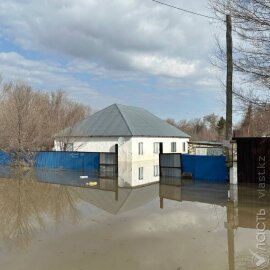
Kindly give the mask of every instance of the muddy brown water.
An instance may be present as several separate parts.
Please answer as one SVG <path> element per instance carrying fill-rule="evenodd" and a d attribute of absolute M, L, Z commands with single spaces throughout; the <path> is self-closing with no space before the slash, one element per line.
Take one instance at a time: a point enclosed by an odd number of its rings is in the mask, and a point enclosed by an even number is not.
<path fill-rule="evenodd" d="M 0 179 L 0 270 L 52 270 L 127 269 L 193 270 L 245 269 L 269 269 L 270 217 L 270 189 L 259 190 L 257 186 L 241 186 L 237 188 L 222 184 L 198 183 L 190 180 L 177 185 L 155 184 L 135 189 L 119 188 L 115 190 L 112 184 L 102 185 L 99 189 L 44 183 L 31 179 Z"/>

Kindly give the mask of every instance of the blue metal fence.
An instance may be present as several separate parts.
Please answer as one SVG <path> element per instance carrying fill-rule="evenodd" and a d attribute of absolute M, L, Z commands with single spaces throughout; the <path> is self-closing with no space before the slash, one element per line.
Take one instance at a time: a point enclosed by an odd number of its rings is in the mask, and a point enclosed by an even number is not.
<path fill-rule="evenodd" d="M 34 155 L 35 163 L 35 167 L 39 169 L 52 169 L 65 170 L 82 171 L 92 173 L 98 172 L 100 168 L 100 153 L 80 152 L 51 152 L 38 152 Z M 181 173 L 180 167 L 184 173 L 192 173 L 192 178 L 196 180 L 222 182 L 226 182 L 228 177 L 225 156 L 203 156 L 182 154 L 180 163 L 180 155 L 177 155 L 177 163 L 179 163 L 179 171 Z M 175 164 L 175 156 L 171 157 L 168 155 L 163 155 L 168 159 L 164 160 L 161 159 L 164 169 L 172 170 L 178 167 Z M 6 166 L 11 164 L 11 156 L 8 154 L 0 151 L 0 165 Z M 165 172 L 163 169 L 163 175 Z"/>
<path fill-rule="evenodd" d="M 98 171 L 99 169 L 100 157 L 100 153 L 92 153 L 72 152 L 37 152 L 35 159 L 35 167 L 39 168 L 56 169 L 70 170 L 83 171 Z"/>
<path fill-rule="evenodd" d="M 11 161 L 11 155 L 5 152 L 1 151 L 0 152 L 0 165 L 5 166 L 6 166 L 10 165 Z"/>
<path fill-rule="evenodd" d="M 47 151 L 49 152 L 40 152 L 32 153 L 34 158 L 34 163 L 36 168 L 53 169 L 67 170 L 86 171 L 90 171 L 94 172 L 99 170 L 100 158 L 100 153 L 76 152 L 53 152 Z M 6 166 L 11 165 L 12 161 L 10 154 L 0 151 L 0 166 Z M 27 159 L 27 157 L 23 155 L 22 159 Z"/>
<path fill-rule="evenodd" d="M 226 160 L 225 156 L 211 156 L 193 155 L 183 154 L 181 157 L 182 167 L 182 171 L 186 173 L 192 173 L 192 178 L 196 180 L 202 180 L 218 182 L 226 182 L 228 178 L 228 174 L 226 164 Z"/>

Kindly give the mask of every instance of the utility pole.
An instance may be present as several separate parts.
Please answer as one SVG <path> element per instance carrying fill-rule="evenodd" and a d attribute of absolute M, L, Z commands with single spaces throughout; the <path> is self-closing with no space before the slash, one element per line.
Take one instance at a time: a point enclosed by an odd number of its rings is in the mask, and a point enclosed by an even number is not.
<path fill-rule="evenodd" d="M 226 15 L 226 42 L 227 62 L 227 69 L 226 90 L 226 140 L 230 140 L 232 137 L 232 91 L 233 71 L 233 57 L 232 46 L 233 48 L 232 39 L 232 28 L 231 17 L 230 15 Z"/>

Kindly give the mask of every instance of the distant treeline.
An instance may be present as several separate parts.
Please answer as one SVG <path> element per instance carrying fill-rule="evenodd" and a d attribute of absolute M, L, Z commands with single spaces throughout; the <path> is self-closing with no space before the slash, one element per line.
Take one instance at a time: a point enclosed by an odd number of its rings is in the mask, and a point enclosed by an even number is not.
<path fill-rule="evenodd" d="M 10 83 L 2 86 L 0 92 L 0 150 L 9 151 L 27 151 L 48 150 L 52 149 L 54 142 L 54 135 L 64 128 L 68 127 L 81 120 L 91 113 L 91 108 L 71 100 L 61 91 L 42 92 L 33 90 L 32 87 L 24 83 Z"/>
<path fill-rule="evenodd" d="M 201 118 L 197 118 L 189 120 L 181 120 L 177 122 L 176 120 L 169 118 L 168 117 L 167 122 L 180 129 L 190 135 L 192 140 L 201 140 L 216 141 L 223 140 L 225 132 L 225 130 L 226 120 L 222 117 L 218 117 L 220 116 L 213 114 L 208 115 Z"/>
<path fill-rule="evenodd" d="M 220 117 L 214 114 L 210 114 L 201 118 L 198 118 L 190 120 L 182 120 L 178 122 L 172 118 L 167 119 L 167 122 L 173 125 L 182 130 L 190 135 L 192 140 L 199 140 L 220 141 L 224 140 L 224 137 L 226 125 L 226 120 L 222 117 Z M 254 105 L 250 105 L 244 109 L 242 120 L 236 125 L 235 125 L 233 130 L 234 136 L 239 137 L 252 136 L 250 137 L 270 136 L 270 106 L 266 104 L 264 107 Z"/>

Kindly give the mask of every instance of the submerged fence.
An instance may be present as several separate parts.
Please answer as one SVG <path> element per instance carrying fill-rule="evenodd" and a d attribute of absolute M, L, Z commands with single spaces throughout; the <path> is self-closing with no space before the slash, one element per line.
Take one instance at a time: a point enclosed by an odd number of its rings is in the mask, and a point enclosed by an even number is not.
<path fill-rule="evenodd" d="M 180 184 L 179 179 L 181 179 L 182 170 L 181 169 L 181 158 L 180 154 L 160 154 L 159 165 L 160 163 L 160 183 L 163 184 L 175 186 Z"/>
<path fill-rule="evenodd" d="M 191 155 L 183 154 L 181 159 L 182 163 L 182 171 L 187 173 L 191 173 L 192 174 L 192 178 L 198 180 L 203 180 L 219 182 L 226 182 L 228 178 L 228 173 L 226 165 L 226 157 L 224 156 L 209 156 Z"/>
<path fill-rule="evenodd" d="M 16 161 L 30 161 L 29 163 L 34 165 L 35 168 L 40 169 L 70 170 L 76 171 L 93 172 L 102 172 L 105 176 L 109 171 L 109 175 L 114 176 L 117 171 L 117 153 L 109 153 L 87 152 L 78 152 L 46 151 L 44 152 L 31 152 L 32 160 L 29 160 L 29 153 L 20 155 L 20 158 L 17 157 Z M 8 166 L 12 165 L 14 155 L 0 151 L 0 166 Z"/>
<path fill-rule="evenodd" d="M 226 182 L 228 178 L 228 174 L 226 164 L 226 160 L 225 156 L 209 156 L 182 154 L 160 154 L 160 173 L 162 177 L 175 177 L 180 178 L 182 173 L 187 173 L 191 174 L 194 180 L 207 181 L 222 182 Z"/>
<path fill-rule="evenodd" d="M 36 169 L 68 170 L 87 172 L 83 175 L 97 174 L 101 177 L 107 178 L 118 176 L 118 148 L 116 147 L 115 153 L 80 152 L 61 152 L 55 151 L 27 153 L 28 157 L 30 153 L 33 160 L 32 163 Z M 183 173 L 191 173 L 194 180 L 222 182 L 226 182 L 228 178 L 225 156 L 205 156 L 182 154 L 182 155 L 174 153 L 172 154 L 164 154 L 160 153 L 160 173 L 161 179 L 166 179 L 166 181 L 172 181 L 176 178 L 180 179 Z M 11 154 L 0 152 L 0 165 L 7 166 L 12 164 Z M 27 160 L 24 156 L 20 155 L 22 160 Z"/>
<path fill-rule="evenodd" d="M 0 165 L 5 166 L 6 166 L 10 165 L 11 161 L 11 155 L 5 152 L 0 151 Z"/>
<path fill-rule="evenodd" d="M 86 171 L 90 171 L 88 170 L 94 171 L 94 170 L 98 171 L 99 167 L 100 159 L 100 153 L 72 152 L 37 152 L 35 159 L 35 168 L 60 169 L 67 170 Z"/>

